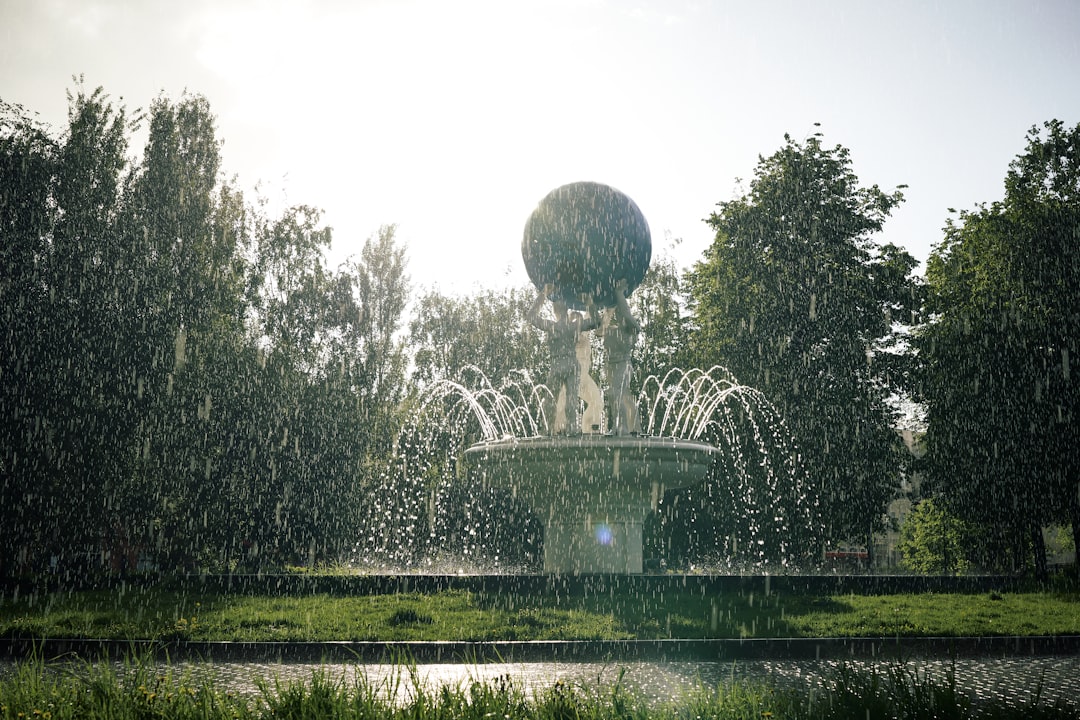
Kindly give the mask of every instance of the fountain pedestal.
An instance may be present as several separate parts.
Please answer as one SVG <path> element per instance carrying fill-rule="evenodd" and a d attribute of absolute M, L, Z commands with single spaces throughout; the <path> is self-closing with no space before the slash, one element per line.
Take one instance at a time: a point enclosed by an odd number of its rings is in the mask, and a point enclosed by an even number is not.
<path fill-rule="evenodd" d="M 553 573 L 605 573 L 640 574 L 643 569 L 643 523 L 666 490 L 684 487 L 704 480 L 716 448 L 705 443 L 667 438 L 630 436 L 584 435 L 575 437 L 512 438 L 475 444 L 464 453 L 467 469 L 481 483 L 506 490 L 529 505 L 544 525 L 544 569 Z"/>

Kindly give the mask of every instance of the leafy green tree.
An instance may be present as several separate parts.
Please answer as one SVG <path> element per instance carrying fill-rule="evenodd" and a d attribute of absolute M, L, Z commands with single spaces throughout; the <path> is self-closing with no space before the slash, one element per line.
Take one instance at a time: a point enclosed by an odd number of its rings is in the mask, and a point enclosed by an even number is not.
<path fill-rule="evenodd" d="M 319 520 L 307 514 L 312 536 L 324 538 L 328 556 L 340 557 L 366 533 L 370 533 L 370 509 L 375 503 L 374 495 L 384 491 L 377 480 L 386 474 L 402 422 L 406 363 L 405 347 L 401 336 L 411 289 L 406 271 L 406 247 L 397 240 L 394 225 L 380 227 L 377 235 L 366 240 L 359 258 L 345 263 L 336 274 L 328 298 L 334 309 L 335 325 L 328 347 L 327 361 L 311 389 L 323 410 L 318 422 L 303 428 L 314 458 L 318 491 L 307 504 L 319 510 Z M 343 498 L 351 498 L 347 507 L 341 505 Z"/>
<path fill-rule="evenodd" d="M 413 380 L 421 388 L 439 380 L 449 380 L 478 385 L 481 381 L 476 372 L 497 388 L 516 371 L 526 371 L 531 377 L 541 377 L 548 360 L 543 337 L 537 329 L 525 321 L 525 317 L 536 295 L 536 290 L 529 286 L 504 290 L 483 290 L 468 296 L 446 295 L 437 290 L 429 290 L 419 298 L 410 323 L 409 344 L 413 354 Z"/>
<path fill-rule="evenodd" d="M 0 518 L 0 577 L 24 572 L 40 560 L 33 555 L 51 529 L 42 521 L 46 503 L 44 489 L 53 487 L 56 481 L 49 440 L 47 402 L 52 392 L 51 367 L 45 367 L 39 362 L 57 349 L 45 346 L 49 304 L 48 239 L 54 219 L 51 190 L 58 160 L 59 144 L 20 107 L 0 102 L 0 316 L 5 331 L 0 337 Z"/>
<path fill-rule="evenodd" d="M 636 386 L 640 387 L 648 376 L 662 378 L 672 369 L 683 366 L 687 360 L 686 349 L 689 332 L 689 317 L 686 307 L 686 292 L 681 272 L 673 256 L 667 252 L 652 258 L 649 269 L 642 282 L 628 300 L 632 313 L 641 325 L 641 330 L 633 364 Z"/>
<path fill-rule="evenodd" d="M 134 126 L 100 89 L 90 94 L 80 88 L 70 96 L 68 132 L 57 140 L 16 106 L 0 104 L 0 302 L 7 326 L 0 348 L 0 573 L 37 572 L 46 567 L 85 574 L 102 558 L 112 570 L 131 570 L 140 558 L 150 558 L 161 570 L 260 567 L 341 557 L 357 537 L 366 478 L 387 464 L 404 390 L 405 355 L 399 335 L 409 290 L 403 252 L 389 226 L 366 244 L 359 259 L 332 273 L 324 266 L 331 235 L 311 208 L 294 208 L 273 223 L 220 176 L 219 143 L 208 102 L 200 96 L 156 100 L 145 117 L 150 129 L 143 156 L 132 165 L 127 158 L 127 135 Z"/>
<path fill-rule="evenodd" d="M 406 247 L 397 241 L 395 225 L 380 227 L 376 236 L 365 241 L 359 260 L 347 262 L 339 273 L 339 287 L 345 290 L 337 296 L 340 300 L 339 308 L 348 324 L 333 359 L 339 366 L 352 368 L 352 387 L 363 410 L 363 421 L 367 429 L 366 438 L 372 451 L 380 455 L 386 455 L 400 426 L 399 405 L 404 398 L 407 357 L 403 335 L 406 309 L 410 299 L 411 288 L 406 270 Z"/>
<path fill-rule="evenodd" d="M 318 357 L 332 309 L 326 301 L 332 285 L 331 272 L 326 266 L 325 254 L 331 244 L 331 230 L 320 225 L 321 214 L 317 209 L 307 206 L 294 206 L 272 221 L 260 215 L 256 220 L 254 259 L 247 280 L 247 293 L 256 311 L 257 337 L 269 354 L 281 353 L 290 355 L 290 362 L 303 371 L 316 370 L 325 359 Z"/>
<path fill-rule="evenodd" d="M 911 273 L 917 261 L 899 248 L 873 241 L 891 210 L 902 201 L 902 194 L 859 185 L 846 147 L 825 148 L 818 133 L 801 143 L 786 136 L 783 148 L 759 162 L 748 194 L 722 204 L 708 220 L 717 238 L 688 276 L 694 330 L 690 338 L 690 358 L 700 367 L 727 366 L 741 382 L 759 389 L 779 409 L 795 439 L 820 502 L 829 538 L 861 538 L 871 548 L 870 534 L 880 528 L 885 505 L 902 471 L 903 455 L 892 426 L 894 413 L 886 401 L 892 392 L 876 361 L 895 343 L 895 323 L 908 321 L 918 296 Z"/>
<path fill-rule="evenodd" d="M 138 180 L 131 177 L 126 154 L 128 133 L 132 127 L 123 108 L 115 109 L 101 88 L 89 94 L 80 88 L 69 96 L 68 134 L 56 145 L 48 183 L 9 185 L 4 194 L 34 212 L 46 192 L 45 211 L 36 213 L 34 263 L 13 265 L 20 283 L 33 282 L 42 301 L 35 314 L 42 319 L 29 327 L 23 346 L 33 350 L 23 367 L 33 369 L 33 380 L 23 377 L 16 392 L 33 403 L 34 427 L 41 429 L 35 442 L 41 454 L 32 492 L 12 504 L 35 519 L 26 526 L 39 556 L 33 564 L 41 568 L 43 558 L 60 570 L 86 571 L 89 558 L 105 557 L 114 568 L 130 569 L 140 537 L 137 520 L 154 500 L 136 478 L 143 437 L 152 423 L 152 397 L 161 386 L 164 351 L 152 311 L 169 304 L 158 290 L 176 283 L 156 283 L 148 261 L 162 255 L 149 251 L 150 227 L 137 221 L 137 202 L 132 202 Z M 24 158 L 23 168 L 45 168 Z"/>
<path fill-rule="evenodd" d="M 17 223 L 21 260 L 10 267 L 15 284 L 22 287 L 20 304 L 37 297 L 33 323 L 23 322 L 21 367 L 4 378 L 29 413 L 14 413 L 17 423 L 33 419 L 33 432 L 25 432 L 10 446 L 24 473 L 22 485 L 33 490 L 13 496 L 7 507 L 26 518 L 17 552 L 33 568 L 51 567 L 60 572 L 86 572 L 102 556 L 115 569 L 132 569 L 139 533 L 133 521 L 148 504 L 147 492 L 134 481 L 141 446 L 136 437 L 148 427 L 148 400 L 154 391 L 152 372 L 162 356 L 145 340 L 152 321 L 146 312 L 147 276 L 142 232 L 134 234 L 128 197 L 132 185 L 126 154 L 128 132 L 133 128 L 123 108 L 115 108 L 101 88 L 89 93 L 80 88 L 69 96 L 68 133 L 59 141 L 44 142 L 42 131 L 25 124 L 19 133 L 37 148 L 21 158 L 22 177 L 5 186 L 5 197 L 24 209 L 23 219 L 33 218 L 33 224 Z M 18 446 L 27 439 L 38 448 L 31 454 Z"/>
<path fill-rule="evenodd" d="M 48 464 L 42 468 L 37 492 L 29 496 L 40 503 L 34 515 L 40 525 L 38 569 L 46 562 L 60 572 L 78 571 L 101 554 L 118 560 L 118 519 L 129 498 L 128 481 L 134 459 L 130 440 L 139 418 L 130 408 L 138 399 L 140 356 L 129 348 L 125 338 L 137 321 L 130 310 L 133 283 L 127 248 L 120 227 L 129 123 L 124 110 L 115 108 L 100 88 L 89 94 L 81 89 L 69 96 L 68 130 L 59 147 L 49 200 L 54 209 L 46 238 L 46 251 L 40 257 L 49 299 L 38 310 L 46 320 L 36 327 L 37 353 L 31 362 L 39 384 L 34 391 Z"/>
<path fill-rule="evenodd" d="M 484 393 L 496 388 L 520 404 L 531 405 L 530 389 L 549 361 L 543 336 L 524 319 L 537 294 L 534 288 L 526 286 L 501 290 L 482 290 L 470 295 L 451 295 L 430 289 L 418 298 L 409 324 L 408 347 L 412 355 L 412 395 L 407 403 L 411 412 L 399 440 L 404 456 L 398 460 L 405 469 L 383 479 L 382 500 L 374 504 L 368 543 L 373 555 L 390 562 L 416 562 L 418 553 L 436 553 L 451 547 L 456 559 L 498 565 L 521 565 L 536 547 L 539 523 L 527 516 L 527 509 L 493 488 L 478 487 L 457 471 L 458 458 L 468 444 L 480 438 L 481 428 L 473 415 L 461 412 L 460 396 L 438 397 L 440 383 L 459 384 L 468 392 Z M 407 519 L 414 540 L 404 547 L 380 526 L 393 517 Z"/>
<path fill-rule="evenodd" d="M 140 547 L 163 567 L 205 568 L 224 546 L 224 519 L 236 514 L 224 508 L 232 498 L 221 491 L 228 427 L 217 422 L 237 409 L 231 404 L 238 395 L 232 383 L 241 376 L 231 359 L 245 357 L 244 256 L 251 238 L 241 194 L 221 182 L 219 148 L 213 116 L 205 97 L 184 95 L 177 103 L 159 96 L 148 112 L 149 133 L 141 162 L 136 166 L 125 202 L 124 228 L 134 283 L 130 315 L 138 321 L 126 335 L 129 351 L 142 362 L 135 375 L 143 389 L 131 411 L 140 421 L 134 444 L 139 462 L 129 490 L 127 510 L 116 523 L 135 534 Z"/>
<path fill-rule="evenodd" d="M 277 439 L 274 445 L 258 449 L 262 481 L 256 501 L 259 533 L 257 563 L 312 562 L 340 558 L 361 532 L 367 494 L 373 493 L 372 482 L 386 465 L 400 421 L 397 414 L 404 394 L 405 355 L 399 335 L 410 291 L 405 270 L 405 248 L 396 242 L 393 226 L 386 226 L 366 242 L 359 258 L 346 263 L 336 272 L 327 269 L 324 256 L 331 240 L 329 229 L 320 226 L 320 214 L 311 207 L 294 207 L 274 222 L 258 222 L 256 256 L 248 286 L 256 308 L 257 335 L 264 350 L 266 370 L 258 380 L 268 408 L 262 435 Z"/>
<path fill-rule="evenodd" d="M 970 566 L 966 556 L 965 539 L 971 534 L 962 521 L 936 506 L 932 499 L 928 498 L 916 504 L 900 529 L 900 540 L 898 548 L 902 555 L 902 567 L 921 573 L 962 573 Z"/>
<path fill-rule="evenodd" d="M 1031 556 L 1037 575 L 1046 575 L 1042 527 L 1056 521 L 1072 525 L 1075 533 L 1080 514 L 1080 461 L 1076 460 L 1078 392 L 1071 365 L 1080 331 L 1080 303 L 1074 291 L 1080 281 L 1080 126 L 1069 129 L 1056 119 L 1028 132 L 1026 150 L 1009 165 L 1004 200 L 963 213 L 947 225 L 944 239 L 927 262 L 927 322 L 916 338 L 920 361 L 921 391 L 928 410 L 927 473 L 944 505 L 963 519 L 996 528 L 998 545 L 1011 547 L 1012 562 L 1024 564 Z"/>

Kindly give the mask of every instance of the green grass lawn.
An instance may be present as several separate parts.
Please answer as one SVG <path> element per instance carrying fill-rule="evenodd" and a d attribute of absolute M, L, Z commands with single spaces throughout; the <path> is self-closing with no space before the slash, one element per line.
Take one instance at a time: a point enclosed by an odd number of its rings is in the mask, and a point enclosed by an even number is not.
<path fill-rule="evenodd" d="M 187 594 L 157 589 L 129 589 L 126 593 L 104 592 L 57 593 L 0 602 L 0 637 L 278 641 L 515 640 L 601 640 L 679 638 L 964 636 L 1080 634 L 1080 595 L 1071 593 L 852 595 L 821 597 L 776 594 L 724 593 L 711 596 L 667 591 L 637 595 L 616 592 L 580 597 L 553 594 L 482 593 L 459 590 L 422 594 L 281 597 L 234 594 Z"/>

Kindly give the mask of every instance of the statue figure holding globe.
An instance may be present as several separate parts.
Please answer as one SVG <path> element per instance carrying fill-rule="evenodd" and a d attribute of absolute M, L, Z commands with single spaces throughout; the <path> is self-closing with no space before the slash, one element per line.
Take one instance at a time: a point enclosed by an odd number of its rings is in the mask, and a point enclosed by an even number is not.
<path fill-rule="evenodd" d="M 638 434 L 640 430 L 636 398 L 630 388 L 632 372 L 632 354 L 641 327 L 633 316 L 625 298 L 625 281 L 621 280 L 616 285 L 615 306 L 605 312 L 603 327 L 604 358 L 605 372 L 609 387 L 608 408 L 608 431 L 615 435 Z"/>
<path fill-rule="evenodd" d="M 630 355 L 640 329 L 626 300 L 642 282 L 649 265 L 651 250 L 649 230 L 641 211 L 624 193 L 596 183 L 575 183 L 557 188 L 542 199 L 527 221 L 521 251 L 531 280 L 540 293 L 528 316 L 548 333 L 553 365 L 564 373 L 551 379 L 548 392 L 555 403 L 562 394 L 569 409 L 553 419 L 562 422 L 567 411 L 573 414 L 569 434 L 548 416 L 549 430 L 574 437 L 509 436 L 477 442 L 464 451 L 464 465 L 476 480 L 509 491 L 543 522 L 544 570 L 550 573 L 643 573 L 645 520 L 655 508 L 662 489 L 684 488 L 705 479 L 717 448 L 696 440 L 637 434 L 636 405 L 630 389 Z M 608 316 L 605 341 L 610 387 L 609 434 L 600 434 L 597 419 L 588 419 L 585 434 L 576 428 L 579 388 L 582 368 L 591 364 L 587 352 L 575 357 L 574 340 L 580 343 L 579 351 L 588 349 L 590 337 L 581 329 L 595 321 L 601 308 Z M 586 408 L 603 404 L 581 382 Z M 538 321 L 548 300 L 553 304 L 555 320 Z M 571 311 L 589 311 L 587 320 Z"/>
<path fill-rule="evenodd" d="M 589 316 L 586 320 L 577 311 L 569 315 L 566 303 L 561 300 L 553 300 L 554 321 L 540 316 L 540 312 L 549 295 L 554 292 L 549 284 L 539 294 L 527 316 L 530 323 L 547 333 L 551 359 L 547 385 L 551 395 L 545 403 L 545 414 L 549 427 L 554 435 L 556 427 L 561 426 L 561 433 L 569 435 L 581 434 L 578 411 L 578 400 L 581 369 L 577 354 L 579 339 L 585 333 L 599 326 L 600 320 L 593 305 L 589 303 Z M 557 401 L 560 392 L 564 392 L 564 423 L 557 423 L 555 418 Z"/>
<path fill-rule="evenodd" d="M 559 385 L 548 388 L 555 398 L 565 389 L 569 434 L 577 433 L 577 389 L 581 370 L 575 359 L 569 368 L 574 343 L 592 319 L 595 306 L 611 309 L 605 336 L 606 363 L 610 388 L 608 427 L 615 435 L 637 432 L 636 409 L 629 387 L 631 353 L 639 328 L 625 300 L 643 280 L 651 259 L 651 237 L 647 222 L 637 205 L 626 195 L 609 186 L 592 182 L 578 182 L 558 187 L 542 199 L 526 223 L 522 247 L 523 260 L 532 283 L 542 291 L 530 313 L 530 321 L 548 332 L 552 356 L 552 381 Z M 590 310 L 590 319 L 577 327 L 575 335 L 569 328 L 574 325 L 566 315 L 567 309 Z M 537 323 L 544 299 L 551 299 L 557 320 Z M 568 324 L 563 331 L 559 322 Z"/>

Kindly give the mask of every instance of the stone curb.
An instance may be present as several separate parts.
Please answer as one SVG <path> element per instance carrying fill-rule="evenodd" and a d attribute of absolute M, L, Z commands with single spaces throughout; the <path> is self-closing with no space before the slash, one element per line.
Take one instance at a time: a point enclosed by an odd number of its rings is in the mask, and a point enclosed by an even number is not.
<path fill-rule="evenodd" d="M 935 637 L 909 638 L 779 638 L 693 640 L 689 639 L 611 641 L 504 641 L 470 642 L 449 641 L 353 642 L 225 642 L 0 638 L 0 658 L 12 660 L 40 657 L 48 660 L 65 658 L 91 660 L 149 654 L 161 659 L 219 662 L 351 662 L 374 663 L 411 661 L 417 663 L 528 662 L 599 662 L 672 661 L 896 659 L 966 657 L 1019 657 L 1080 655 L 1080 635 L 1060 636 Z"/>

